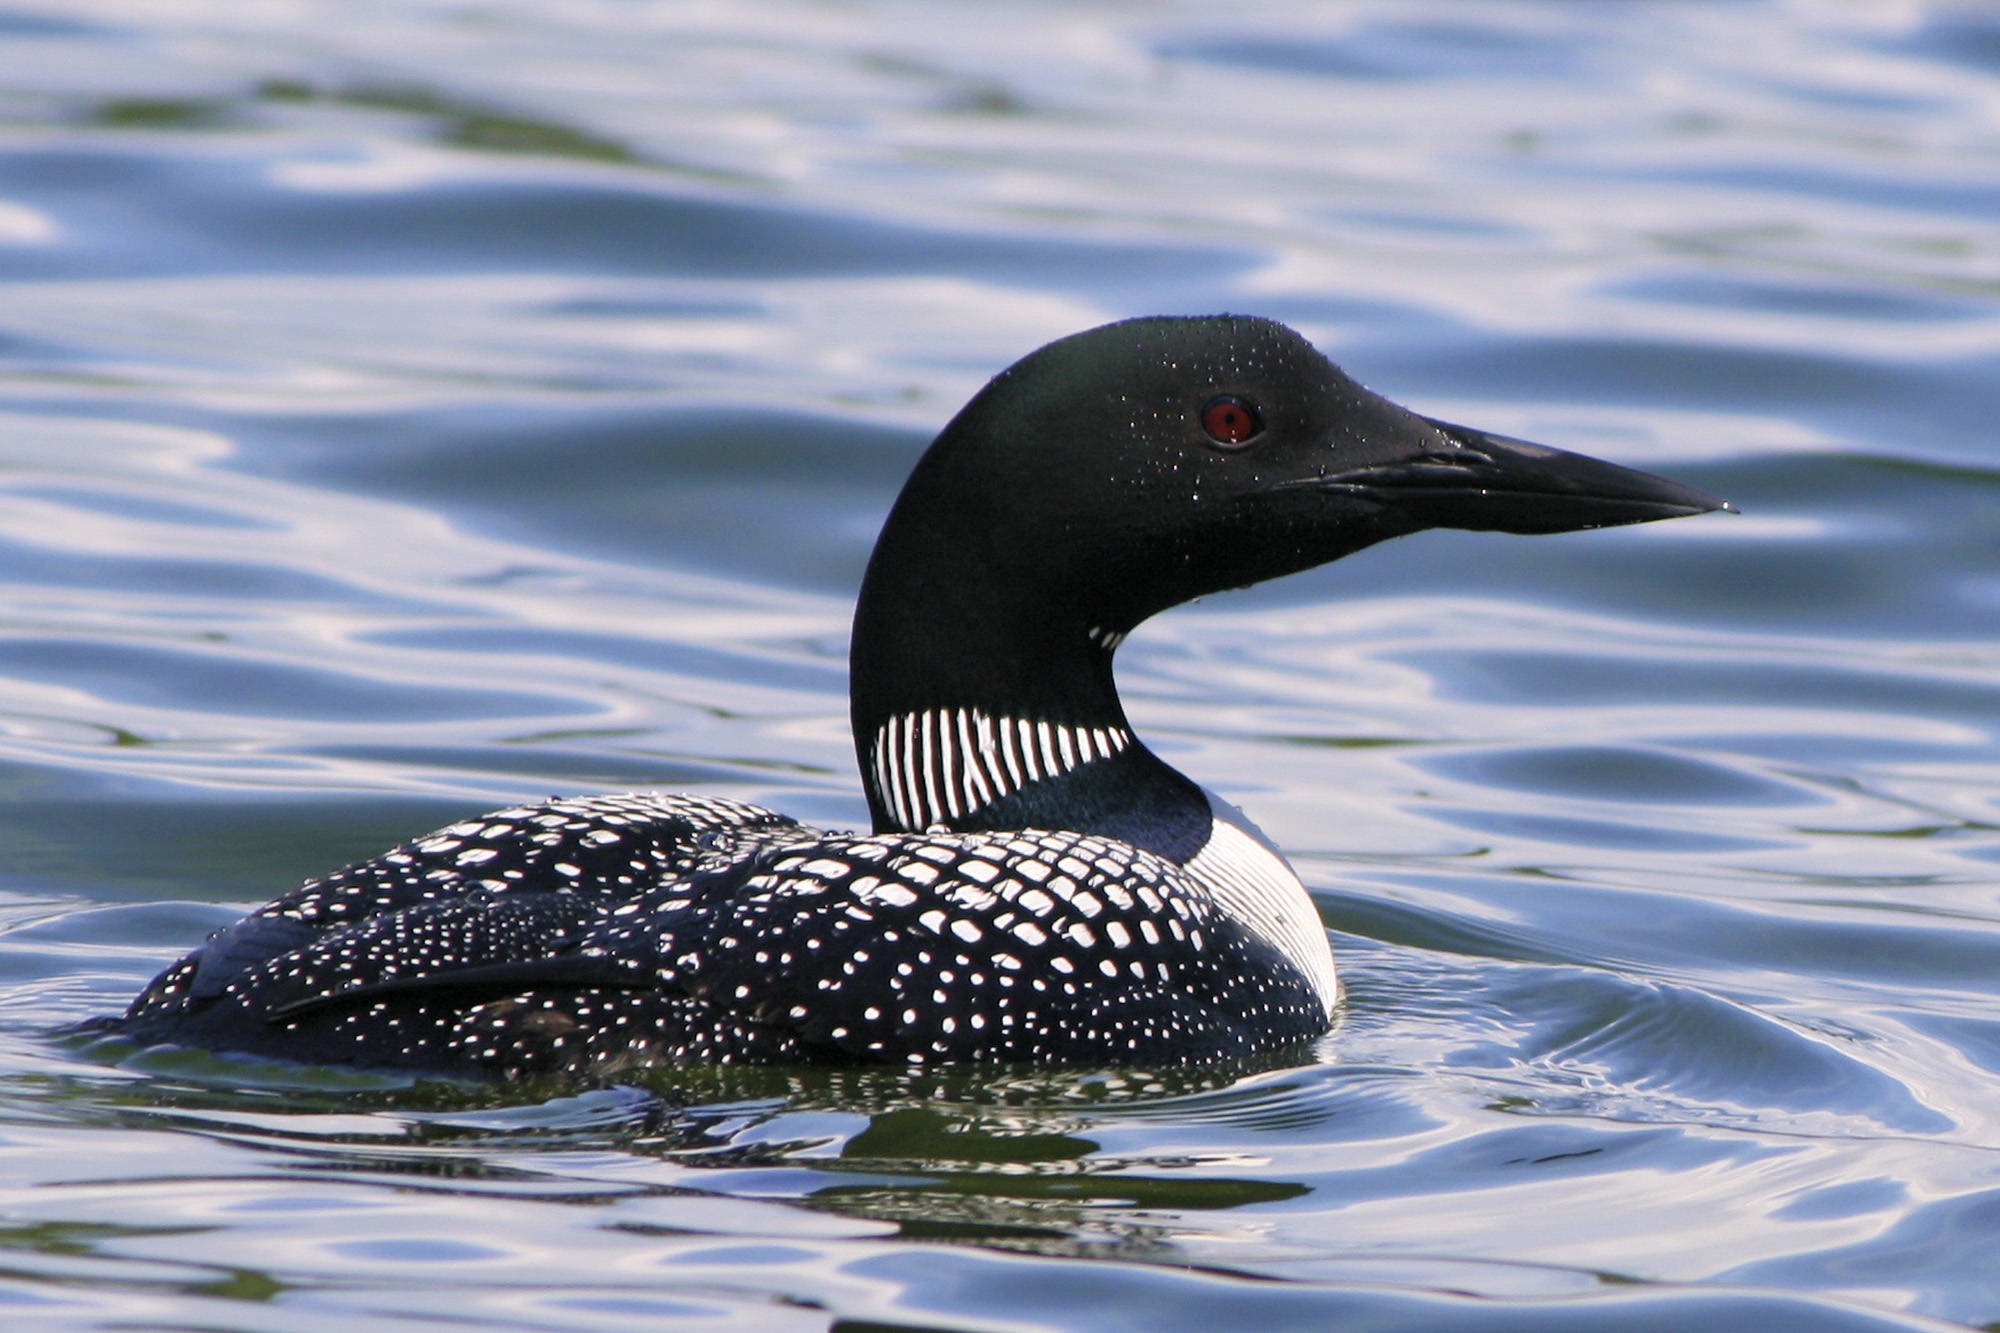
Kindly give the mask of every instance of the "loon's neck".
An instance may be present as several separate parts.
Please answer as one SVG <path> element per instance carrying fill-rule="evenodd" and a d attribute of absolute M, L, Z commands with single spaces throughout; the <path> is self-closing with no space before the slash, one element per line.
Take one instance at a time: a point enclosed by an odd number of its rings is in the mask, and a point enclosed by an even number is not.
<path fill-rule="evenodd" d="M 940 825 L 960 831 L 1047 827 L 1113 836 L 1185 864 L 1211 836 L 1212 812 L 1202 789 L 1150 752 L 1131 732 L 1113 678 L 1112 655 L 1130 625 L 1097 622 L 1065 605 L 1060 595 L 1023 596 L 1023 582 L 999 576 L 961 544 L 907 550 L 892 516 L 858 598 L 851 653 L 851 708 L 856 750 L 876 832 L 921 830 Z"/>

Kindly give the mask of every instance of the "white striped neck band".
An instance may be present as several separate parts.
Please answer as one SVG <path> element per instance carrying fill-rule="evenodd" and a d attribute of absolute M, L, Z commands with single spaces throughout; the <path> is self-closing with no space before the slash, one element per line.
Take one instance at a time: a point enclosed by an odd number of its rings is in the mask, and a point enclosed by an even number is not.
<path fill-rule="evenodd" d="M 1121 727 L 1080 727 L 1023 718 L 996 717 L 974 708 L 930 710 L 893 716 L 874 734 L 870 780 L 877 798 L 903 828 L 917 830 L 962 817 L 1031 783 L 1065 773 L 1086 763 L 1113 756 L 1133 744 L 1133 734 Z"/>

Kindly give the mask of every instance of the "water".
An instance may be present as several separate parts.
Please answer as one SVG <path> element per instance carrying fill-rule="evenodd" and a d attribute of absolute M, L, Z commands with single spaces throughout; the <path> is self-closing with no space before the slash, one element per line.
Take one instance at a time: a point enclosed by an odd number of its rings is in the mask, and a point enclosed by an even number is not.
<path fill-rule="evenodd" d="M 65 0 L 0 12 L 0 1320 L 72 1327 L 635 1329 L 639 1327 L 1772 1329 L 2000 1326 L 2000 568 L 1994 426 L 2000 391 L 2000 24 L 1986 6 L 1915 3 L 1107 4 L 188 3 Z M 1541 540 L 1431 533 L 1146 626 L 1119 658 L 1131 714 L 1154 747 L 1252 811 L 1313 885 L 1352 988 L 1341 1024 L 1304 1067 L 935 1075 L 677 1071 L 619 1088 L 474 1089 L 65 1044 L 50 1029 L 119 1006 L 165 961 L 280 888 L 449 819 L 523 798 L 654 785 L 730 794 L 838 826 L 864 823 L 845 732 L 844 618 L 873 530 L 922 443 L 988 375 L 1046 339 L 1121 315 L 1220 309 L 1291 320 L 1371 386 L 1432 414 L 1612 457 L 1730 496 L 1744 514 Z"/>

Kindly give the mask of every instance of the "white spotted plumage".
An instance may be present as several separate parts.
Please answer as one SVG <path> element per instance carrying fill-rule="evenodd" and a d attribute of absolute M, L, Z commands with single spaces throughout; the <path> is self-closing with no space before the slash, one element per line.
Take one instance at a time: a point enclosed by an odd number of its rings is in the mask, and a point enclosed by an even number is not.
<path fill-rule="evenodd" d="M 1285 956 L 1266 923 L 1238 921 L 1223 894 L 1184 867 L 1110 837 L 1042 831 L 846 834 L 815 831 L 751 805 L 683 797 L 633 796 L 554 802 L 462 822 L 306 886 L 219 935 L 148 988 L 125 1019 L 128 1033 L 303 1059 L 501 1074 L 607 1074 L 633 1065 L 685 1061 L 1179 1060 L 1268 1049 L 1322 1028 L 1326 1010 L 1314 977 Z"/>

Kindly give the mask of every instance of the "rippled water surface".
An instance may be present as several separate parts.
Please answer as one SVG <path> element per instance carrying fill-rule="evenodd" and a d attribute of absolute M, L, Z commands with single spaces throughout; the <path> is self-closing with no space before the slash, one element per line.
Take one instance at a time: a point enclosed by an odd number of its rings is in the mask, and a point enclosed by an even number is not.
<path fill-rule="evenodd" d="M 1080 1328 L 1855 1329 L 2000 1324 L 2000 18 L 1991 6 L 1916 3 L 799 3 L 28 0 L 0 10 L 0 1321 L 112 1328 Z M 1288 319 L 1370 385 L 1431 414 L 1618 458 L 1731 497 L 1744 514 L 1540 540 L 1432 533 L 1162 618 L 1120 653 L 1129 710 L 1155 749 L 1250 810 L 1313 886 L 1352 988 L 1340 1026 L 1302 1067 L 941 1074 L 670 1071 L 635 1086 L 478 1089 L 77 1045 L 51 1030 L 110 1009 L 202 935 L 299 879 L 461 815 L 524 798 L 654 785 L 736 795 L 841 827 L 865 823 L 844 722 L 846 612 L 876 525 L 926 439 L 987 376 L 1046 339 L 1121 315 L 1222 309 Z"/>

